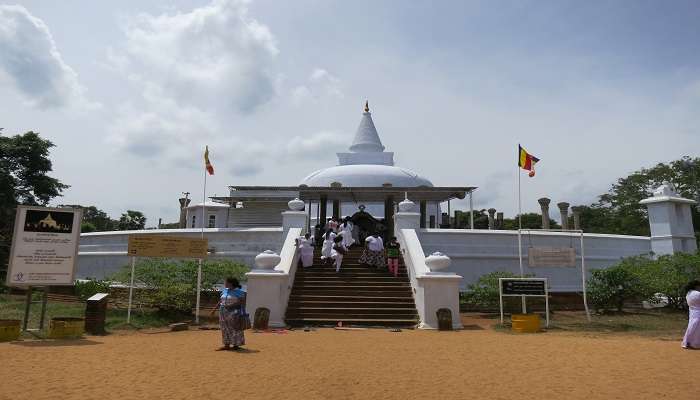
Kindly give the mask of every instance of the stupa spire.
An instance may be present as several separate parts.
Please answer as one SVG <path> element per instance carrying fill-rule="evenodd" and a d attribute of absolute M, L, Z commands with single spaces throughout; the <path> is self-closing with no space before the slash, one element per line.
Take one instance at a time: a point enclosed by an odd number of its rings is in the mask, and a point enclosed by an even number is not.
<path fill-rule="evenodd" d="M 366 101 L 362 118 L 358 127 L 352 144 L 349 148 L 350 152 L 361 153 L 370 153 L 383 152 L 385 148 L 382 144 L 372 119 L 371 114 L 369 111 L 368 101 Z"/>

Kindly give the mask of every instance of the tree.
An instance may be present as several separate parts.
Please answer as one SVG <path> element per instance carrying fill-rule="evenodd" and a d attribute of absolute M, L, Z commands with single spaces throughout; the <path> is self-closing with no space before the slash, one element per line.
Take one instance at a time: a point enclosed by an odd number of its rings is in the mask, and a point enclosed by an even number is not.
<path fill-rule="evenodd" d="M 33 205 L 47 205 L 50 200 L 61 195 L 63 191 L 69 187 L 47 174 L 52 171 L 52 164 L 49 158 L 50 149 L 55 145 L 51 142 L 41 138 L 38 133 L 30 131 L 24 134 L 9 137 L 0 135 L 0 268 L 4 267 L 8 261 L 16 206 L 20 204 Z"/>
<path fill-rule="evenodd" d="M 474 210 L 474 229 L 488 229 L 488 218 L 487 211 L 484 209 L 480 210 Z M 455 210 L 455 226 L 459 228 L 470 228 L 470 215 L 469 211 L 465 211 Z"/>
<path fill-rule="evenodd" d="M 93 226 L 93 231 L 107 231 L 116 230 L 119 221 L 112 220 L 103 210 L 99 209 L 95 206 L 67 205 L 59 205 L 62 207 L 75 207 L 83 209 L 83 216 L 82 223 L 88 223 Z M 87 232 L 84 229 L 83 232 Z"/>
<path fill-rule="evenodd" d="M 118 225 L 118 230 L 140 230 L 145 228 L 146 218 L 141 211 L 137 211 L 131 210 L 127 210 L 127 212 L 122 214 L 119 220 Z"/>
<path fill-rule="evenodd" d="M 584 208 L 581 218 L 583 229 L 590 232 L 636 235 L 648 236 L 650 232 L 646 207 L 639 204 L 640 201 L 651 196 L 654 189 L 665 183 L 672 183 L 680 195 L 687 198 L 698 200 L 700 196 L 700 157 L 692 158 L 687 156 L 667 164 L 660 163 L 650 168 L 643 168 L 614 183 L 609 191 L 599 197 L 598 203 Z M 697 235 L 700 234 L 700 213 L 697 208 L 692 208 L 692 216 Z"/>
<path fill-rule="evenodd" d="M 541 214 L 537 213 L 523 213 L 522 216 L 522 229 L 542 229 L 542 218 Z M 518 216 L 513 217 L 512 219 L 508 218 L 504 219 L 503 224 L 503 229 L 510 230 L 517 230 L 519 226 Z M 550 219 L 550 229 L 557 229 L 561 228 L 559 224 L 555 220 Z"/>

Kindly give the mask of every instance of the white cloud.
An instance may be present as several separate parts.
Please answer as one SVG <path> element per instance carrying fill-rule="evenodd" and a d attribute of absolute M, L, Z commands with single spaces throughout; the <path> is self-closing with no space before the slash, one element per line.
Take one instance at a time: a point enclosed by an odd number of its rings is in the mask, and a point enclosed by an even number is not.
<path fill-rule="evenodd" d="M 231 150 L 224 152 L 235 155 L 226 161 L 231 167 L 228 171 L 235 176 L 253 176 L 261 173 L 267 169 L 283 164 L 295 163 L 313 157 L 314 161 L 327 160 L 335 158 L 335 152 L 348 146 L 345 138 L 334 132 L 319 132 L 306 136 L 295 136 L 290 138 L 285 145 L 277 146 L 259 141 L 246 140 L 233 146 Z"/>
<path fill-rule="evenodd" d="M 157 86 L 165 95 L 173 98 L 180 104 L 204 108 L 232 109 L 245 113 L 251 112 L 271 99 L 275 95 L 277 78 L 272 66 L 278 51 L 274 37 L 266 26 L 248 16 L 247 1 L 231 0 L 214 0 L 208 5 L 186 12 L 158 15 L 140 14 L 127 23 L 125 30 L 127 40 L 123 55 L 110 54 L 111 59 L 128 74 L 139 80 Z"/>
<path fill-rule="evenodd" d="M 335 132 L 320 132 L 306 136 L 293 136 L 288 142 L 284 153 L 285 157 L 294 158 L 312 155 L 322 156 L 328 154 L 335 155 L 335 152 L 344 149 L 348 146 L 347 138 Z"/>
<path fill-rule="evenodd" d="M 91 103 L 85 98 L 85 88 L 79 84 L 77 73 L 64 62 L 48 27 L 42 20 L 34 16 L 23 6 L 15 5 L 0 5 L 0 79 L 0 85 L 5 80 L 12 82 L 30 105 L 42 109 L 70 106 L 78 108 L 95 108 L 99 104 Z"/>
<path fill-rule="evenodd" d="M 291 96 L 292 103 L 296 106 L 304 105 L 307 101 L 312 100 L 318 101 L 324 99 L 342 99 L 345 97 L 343 89 L 343 83 L 339 78 L 322 68 L 317 67 L 312 72 L 304 85 L 300 85 L 292 89 Z"/>

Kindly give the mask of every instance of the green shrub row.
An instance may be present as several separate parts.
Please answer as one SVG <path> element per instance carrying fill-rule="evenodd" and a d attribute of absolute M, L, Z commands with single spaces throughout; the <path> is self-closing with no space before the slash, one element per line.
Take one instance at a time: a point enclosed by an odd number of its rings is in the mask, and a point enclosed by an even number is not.
<path fill-rule="evenodd" d="M 663 298 L 667 299 L 669 308 L 685 309 L 685 287 L 691 280 L 700 279 L 700 252 L 696 254 L 681 253 L 657 257 L 639 256 L 624 258 L 617 264 L 605 269 L 593 269 L 587 283 L 588 298 L 595 311 L 602 312 L 613 310 L 622 311 L 624 304 L 632 301 L 658 303 Z M 518 277 L 513 273 L 502 271 L 496 271 L 480 277 L 475 283 L 468 285 L 466 292 L 461 293 L 461 302 L 485 308 L 494 308 L 499 306 L 498 278 Z"/>
<path fill-rule="evenodd" d="M 182 313 L 189 314 L 194 307 L 196 300 L 196 285 L 198 262 L 193 260 L 179 261 L 163 259 L 153 259 L 145 258 L 139 260 L 135 267 L 134 284 L 142 290 L 135 291 L 134 303 L 151 308 L 155 308 L 166 313 Z M 216 284 L 222 284 L 226 278 L 231 277 L 244 281 L 249 268 L 243 264 L 227 260 L 207 260 L 202 265 L 202 290 L 211 290 Z M 131 266 L 124 266 L 116 273 L 103 281 L 97 280 L 76 282 L 75 290 L 77 295 L 84 300 L 98 292 L 108 292 L 110 284 L 119 283 L 126 285 L 130 284 Z"/>
<path fill-rule="evenodd" d="M 672 255 L 666 255 L 655 258 L 644 256 L 640 256 L 625 258 L 619 263 L 609 268 L 592 270 L 587 292 L 592 305 L 598 312 L 614 309 L 621 312 L 625 302 L 632 301 L 646 301 L 657 304 L 663 296 L 667 299 L 669 307 L 681 309 L 686 307 L 685 300 L 686 294 L 684 288 L 691 280 L 700 279 L 700 253 L 692 254 L 679 253 Z"/>

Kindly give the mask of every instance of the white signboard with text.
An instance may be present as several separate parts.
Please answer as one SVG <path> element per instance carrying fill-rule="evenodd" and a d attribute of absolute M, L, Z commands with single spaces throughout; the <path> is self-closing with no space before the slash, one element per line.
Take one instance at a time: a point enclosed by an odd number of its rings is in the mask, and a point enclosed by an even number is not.
<path fill-rule="evenodd" d="M 69 208 L 65 209 L 33 206 L 18 206 L 14 229 L 7 280 L 8 286 L 40 286 L 73 285 L 78 253 L 82 210 Z"/>

